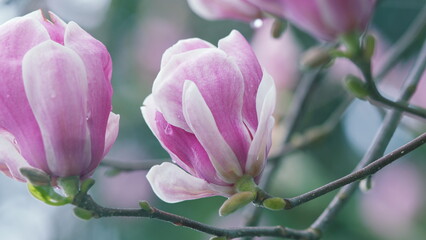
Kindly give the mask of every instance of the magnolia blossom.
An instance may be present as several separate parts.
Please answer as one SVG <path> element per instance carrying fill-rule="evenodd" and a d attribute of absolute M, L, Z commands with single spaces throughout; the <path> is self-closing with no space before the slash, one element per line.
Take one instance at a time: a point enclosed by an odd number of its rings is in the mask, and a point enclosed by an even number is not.
<path fill-rule="evenodd" d="M 371 17 L 376 0 L 246 0 L 265 11 L 287 19 L 302 29 L 316 37 L 325 40 L 332 40 L 340 35 L 350 33 L 356 31 L 363 31 Z"/>
<path fill-rule="evenodd" d="M 192 10 L 200 16 L 204 18 L 209 20 L 226 19 L 232 19 L 244 21 L 251 21 L 261 17 L 261 13 L 260 9 L 249 2 L 249 0 L 188 0 L 188 3 Z"/>
<path fill-rule="evenodd" d="M 271 143 L 271 131 L 274 121 L 272 115 L 275 104 L 275 89 L 273 80 L 267 73 L 263 72 L 249 44 L 239 32 L 233 31 L 230 35 L 219 41 L 217 48 L 209 43 L 199 39 L 189 39 L 180 41 L 165 52 L 162 59 L 160 72 L 154 82 L 152 94 L 145 99 L 142 109 L 143 116 L 151 129 L 176 164 L 166 163 L 151 168 L 147 177 L 155 193 L 165 202 L 176 202 L 215 195 L 229 196 L 235 192 L 234 184 L 245 174 L 258 180 L 263 169 Z"/>
<path fill-rule="evenodd" d="M 19 171 L 20 167 L 31 167 L 42 170 L 53 177 L 79 176 L 85 178 L 91 174 L 108 151 L 117 137 L 119 117 L 111 112 L 112 87 L 110 82 L 112 68 L 110 56 L 104 45 L 84 31 L 74 22 L 66 23 L 50 12 L 50 20 L 46 19 L 39 10 L 24 16 L 12 19 L 0 26 L 0 169 L 6 174 L 19 180 L 26 181 Z"/>

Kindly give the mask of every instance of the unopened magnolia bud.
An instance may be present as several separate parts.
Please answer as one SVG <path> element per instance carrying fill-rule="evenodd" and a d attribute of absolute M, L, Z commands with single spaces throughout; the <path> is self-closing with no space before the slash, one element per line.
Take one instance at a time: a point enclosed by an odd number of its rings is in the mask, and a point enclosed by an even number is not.
<path fill-rule="evenodd" d="M 256 195 L 252 192 L 240 192 L 233 195 L 224 202 L 219 210 L 220 217 L 221 216 L 226 216 L 240 208 L 246 205 L 254 200 Z"/>
<path fill-rule="evenodd" d="M 332 59 L 332 57 L 329 51 L 330 50 L 323 47 L 314 47 L 309 49 L 305 52 L 301 58 L 300 65 L 301 63 L 302 68 L 310 69 L 319 67 L 328 64 Z"/>
<path fill-rule="evenodd" d="M 355 96 L 356 97 L 365 100 L 369 94 L 369 92 L 367 86 L 362 80 L 357 77 L 353 75 L 348 75 L 345 79 L 345 88 Z"/>
<path fill-rule="evenodd" d="M 49 175 L 48 175 L 43 171 L 38 169 L 25 167 L 19 169 L 21 174 L 33 185 L 40 186 L 46 186 L 50 185 L 51 180 Z"/>
<path fill-rule="evenodd" d="M 286 29 L 287 27 L 287 22 L 280 19 L 275 19 L 272 26 L 271 32 L 273 37 L 275 38 L 279 38 Z"/>
<path fill-rule="evenodd" d="M 364 54 L 364 58 L 367 60 L 371 60 L 372 57 L 374 53 L 375 45 L 375 40 L 374 36 L 370 35 L 367 35 L 364 40 L 363 47 Z"/>
<path fill-rule="evenodd" d="M 285 208 L 286 204 L 285 200 L 281 198 L 275 197 L 273 198 L 269 198 L 263 201 L 262 205 L 266 208 L 272 210 L 283 210 Z"/>
<path fill-rule="evenodd" d="M 84 220 L 88 220 L 92 218 L 93 217 L 93 213 L 91 211 L 81 208 L 77 207 L 75 208 L 74 209 L 74 214 L 78 217 Z"/>

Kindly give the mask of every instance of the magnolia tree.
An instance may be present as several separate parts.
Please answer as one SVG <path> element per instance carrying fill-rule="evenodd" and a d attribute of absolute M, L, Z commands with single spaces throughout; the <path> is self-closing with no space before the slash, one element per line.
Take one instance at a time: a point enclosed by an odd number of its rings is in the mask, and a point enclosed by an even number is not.
<path fill-rule="evenodd" d="M 157 219 L 205 233 L 215 239 L 270 237 L 276 239 L 319 239 L 328 234 L 327 227 L 333 225 L 335 218 L 360 185 L 367 191 L 376 172 L 426 143 L 426 133 L 420 134 L 425 122 L 426 114 L 421 78 L 426 66 L 426 42 L 421 33 L 426 27 L 426 6 L 399 40 L 390 47 L 370 23 L 378 3 L 374 0 L 270 0 L 266 1 L 248 0 L 188 0 L 189 7 L 201 17 L 210 20 L 241 21 L 254 27 L 252 41 L 235 29 L 214 44 L 198 38 L 180 39 L 163 53 L 151 92 L 142 103 L 140 119 L 144 120 L 170 158 L 164 161 L 142 160 L 137 164 L 109 161 L 99 166 L 118 136 L 120 116 L 112 112 L 112 60 L 106 47 L 74 22 L 67 23 L 53 13 L 39 10 L 11 19 L 0 26 L 0 169 L 5 175 L 25 183 L 33 197 L 53 206 L 74 205 L 74 213 L 78 218 L 132 217 Z M 272 184 L 280 184 L 280 166 L 294 153 L 314 146 L 333 132 L 355 99 L 365 100 L 381 113 L 381 124 L 364 155 L 352 172 L 339 171 L 341 177 L 294 197 L 270 191 Z M 100 205 L 88 192 L 96 181 L 91 177 L 98 167 L 112 168 L 116 171 L 134 171 L 145 175 L 158 198 L 169 204 L 221 195 L 222 205 L 206 207 L 215 209 L 223 220 L 236 215 L 245 220 L 240 226 L 231 228 L 212 225 L 161 210 L 142 198 L 137 209 L 118 209 Z M 262 214 L 268 211 L 290 211 L 337 189 L 328 206 L 301 229 L 293 228 L 291 220 L 261 223 Z M 404 145 L 386 150 L 395 131 L 400 124 L 418 135 Z M 395 66 L 412 45 L 419 42 L 423 44 L 403 74 L 394 75 Z M 312 95 L 336 97 L 332 109 L 322 110 L 320 104 L 312 102 Z M 325 80 L 346 90 L 330 92 L 320 86 Z M 307 109 L 313 104 L 325 117 L 317 120 Z M 302 41 L 300 35 L 310 39 L 309 47 Z M 334 154 L 333 146 L 327 145 L 325 151 Z M 244 208 L 244 216 L 234 212 Z"/>

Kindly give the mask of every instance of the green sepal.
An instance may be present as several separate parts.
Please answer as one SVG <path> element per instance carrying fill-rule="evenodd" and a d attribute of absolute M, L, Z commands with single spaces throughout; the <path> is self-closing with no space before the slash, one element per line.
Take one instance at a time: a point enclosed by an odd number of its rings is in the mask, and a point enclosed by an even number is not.
<path fill-rule="evenodd" d="M 351 33 L 340 36 L 340 39 L 342 43 L 346 48 L 347 55 L 351 58 L 354 57 L 359 54 L 360 50 L 360 42 L 359 37 L 360 39 L 360 35 L 358 32 L 355 32 Z"/>
<path fill-rule="evenodd" d="M 83 180 L 80 187 L 80 192 L 85 193 L 87 193 L 90 189 L 95 183 L 95 180 L 90 178 Z"/>
<path fill-rule="evenodd" d="M 34 197 L 43 202 L 50 205 L 55 206 L 60 206 L 68 204 L 72 202 L 72 200 L 73 199 L 62 196 L 56 192 L 54 190 L 52 186 L 40 186 L 32 185 L 31 183 L 27 183 L 29 191 Z"/>
<path fill-rule="evenodd" d="M 248 175 L 245 175 L 239 179 L 235 184 L 235 188 L 237 191 L 238 192 L 245 192 L 249 191 L 255 193 L 257 190 L 257 186 L 255 182 L 254 181 L 253 177 Z"/>
<path fill-rule="evenodd" d="M 51 181 L 50 177 L 48 174 L 41 170 L 35 168 L 25 167 L 24 167 L 19 169 L 20 172 L 31 184 L 39 186 L 49 186 Z"/>
<path fill-rule="evenodd" d="M 75 215 L 80 218 L 84 220 L 91 220 L 89 219 L 93 218 L 93 213 L 91 211 L 78 207 L 77 207 L 73 209 Z"/>
<path fill-rule="evenodd" d="M 345 79 L 345 88 L 350 92 L 356 97 L 360 99 L 365 100 L 369 95 L 369 91 L 367 86 L 366 83 L 357 77 L 353 75 L 347 75 Z"/>
<path fill-rule="evenodd" d="M 251 202 L 255 200 L 256 196 L 256 194 L 250 191 L 246 191 L 248 192 L 240 192 L 233 195 L 225 201 L 222 205 L 219 210 L 219 215 L 222 216 L 226 216 Z"/>
<path fill-rule="evenodd" d="M 63 190 L 66 195 L 67 196 L 72 198 L 77 194 L 79 190 L 79 186 L 80 180 L 78 176 L 72 176 L 68 177 L 58 178 L 57 183 L 58 181 L 58 186 Z"/>
<path fill-rule="evenodd" d="M 271 198 L 269 198 L 263 201 L 262 204 L 265 208 L 272 210 L 283 210 L 285 208 L 286 204 L 285 200 L 281 198 L 275 197 Z"/>

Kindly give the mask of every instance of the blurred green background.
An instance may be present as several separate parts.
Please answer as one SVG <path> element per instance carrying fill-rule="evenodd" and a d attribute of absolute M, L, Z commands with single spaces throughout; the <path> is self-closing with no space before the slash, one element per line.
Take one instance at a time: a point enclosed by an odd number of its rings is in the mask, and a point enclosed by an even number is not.
<path fill-rule="evenodd" d="M 150 93 L 153 80 L 158 72 L 162 53 L 181 38 L 199 37 L 215 44 L 233 29 L 237 29 L 250 40 L 254 31 L 248 24 L 234 21 L 206 21 L 192 13 L 185 0 L 159 0 L 155 1 L 133 0 L 48 0 L 44 1 L 30 0 L 2 0 L 0 4 L 0 23 L 14 16 L 25 14 L 39 8 L 51 10 L 66 21 L 75 21 L 107 46 L 113 59 L 113 84 L 114 90 L 113 111 L 121 115 L 119 136 L 108 158 L 118 161 L 141 161 L 145 159 L 155 159 L 168 158 L 166 154 L 145 124 L 139 109 L 145 97 Z M 337 240 L 342 239 L 426 239 L 426 175 L 425 146 L 386 168 L 377 175 L 377 185 L 369 192 L 356 194 L 325 233 L 323 239 Z M 208 235 L 160 221 L 148 219 L 115 218 L 84 221 L 73 216 L 72 206 L 58 207 L 48 206 L 32 198 L 26 190 L 26 185 L 0 175 L 0 239 L 17 240 L 31 239 L 36 240 L 106 239 L 110 240 L 127 239 L 209 239 Z M 290 197 L 303 193 L 349 173 L 367 149 L 383 116 L 366 102 L 356 101 L 350 107 L 342 121 L 328 137 L 304 150 L 293 153 L 281 167 L 271 189 L 273 195 Z M 102 205 L 116 207 L 138 207 L 138 200 L 147 200 L 155 207 L 199 221 L 222 227 L 242 226 L 248 209 L 243 209 L 227 217 L 219 217 L 217 211 L 225 198 L 215 197 L 174 204 L 164 203 L 155 196 L 145 178 L 146 171 L 123 173 L 111 177 L 106 174 L 107 168 L 99 167 L 94 177 L 98 181 L 92 191 L 95 199 Z M 382 0 L 375 13 L 372 24 L 391 44 L 399 38 L 425 4 L 425 0 Z M 280 212 L 264 211 L 261 225 L 280 225 L 302 229 L 308 227 L 327 205 L 334 194 L 330 193 L 290 211 Z M 311 99 L 311 103 L 306 111 L 304 121 L 297 127 L 301 130 L 323 121 L 336 107 L 344 92 L 340 84 L 324 79 Z M 424 124 L 417 124 L 415 128 L 400 127 L 388 148 L 388 152 L 408 141 L 425 128 Z M 424 34 L 406 55 L 405 60 L 415 56 L 425 39 Z M 300 41 L 307 47 L 315 41 L 299 32 Z"/>

